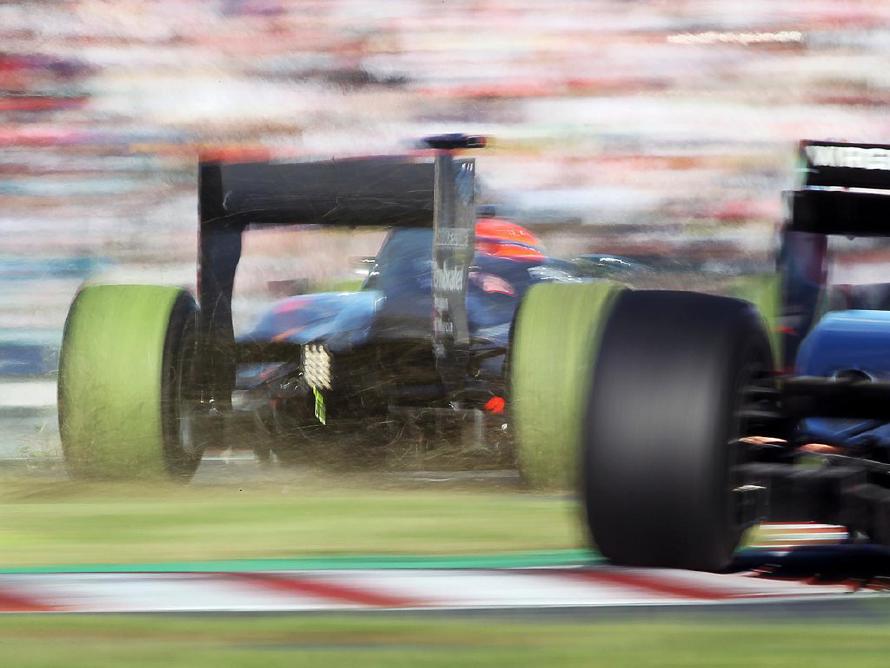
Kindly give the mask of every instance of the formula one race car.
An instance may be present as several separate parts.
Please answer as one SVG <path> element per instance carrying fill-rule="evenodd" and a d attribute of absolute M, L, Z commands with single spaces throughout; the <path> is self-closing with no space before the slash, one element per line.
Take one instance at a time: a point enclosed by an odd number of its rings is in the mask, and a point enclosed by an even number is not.
<path fill-rule="evenodd" d="M 583 483 L 588 526 L 599 550 L 613 561 L 627 565 L 666 566 L 713 570 L 727 566 L 745 528 L 759 521 L 810 521 L 846 525 L 851 535 L 890 546 L 890 325 L 885 284 L 827 289 L 827 235 L 890 236 L 890 146 L 803 141 L 800 156 L 804 171 L 803 187 L 787 195 L 789 215 L 782 232 L 778 279 L 759 288 L 760 313 L 747 301 L 689 292 L 623 290 L 599 319 L 601 329 L 583 427 Z"/>
<path fill-rule="evenodd" d="M 543 257 L 532 235 L 507 223 L 477 224 L 474 160 L 455 157 L 454 150 L 480 146 L 478 138 L 446 136 L 427 140 L 435 155 L 297 163 L 201 163 L 199 176 L 200 232 L 198 304 L 185 290 L 152 286 L 90 286 L 79 291 L 66 322 L 59 372 L 59 423 L 67 466 L 75 476 L 191 475 L 206 445 L 224 440 L 225 426 L 241 412 L 252 412 L 284 439 L 273 446 L 282 458 L 327 429 L 375 434 L 369 425 L 401 408 L 490 410 L 514 431 L 517 464 L 531 485 L 579 486 L 591 537 L 604 556 L 619 564 L 719 570 L 727 565 L 746 528 L 764 519 L 846 524 L 852 534 L 890 545 L 890 368 L 887 361 L 890 321 L 882 307 L 887 285 L 827 291 L 827 235 L 886 236 L 890 210 L 890 146 L 806 142 L 801 145 L 804 185 L 789 195 L 777 276 L 745 300 L 691 292 L 633 289 Z M 274 306 L 249 333 L 234 337 L 231 298 L 244 232 L 254 226 L 292 224 L 392 227 L 362 290 L 352 295 L 295 296 Z"/>
<path fill-rule="evenodd" d="M 244 440 L 264 456 L 270 448 L 282 462 L 298 461 L 308 447 L 351 439 L 373 447 L 397 438 L 406 415 L 433 415 L 511 450 L 511 428 L 526 432 L 522 469 L 532 482 L 569 474 L 570 463 L 556 460 L 577 451 L 578 427 L 572 422 L 573 446 L 535 432 L 538 410 L 549 410 L 548 422 L 577 418 L 581 397 L 538 400 L 537 373 L 560 377 L 565 370 L 535 352 L 544 345 L 547 356 L 562 359 L 561 352 L 529 328 L 524 336 L 514 330 L 518 305 L 534 320 L 554 318 L 571 327 L 573 305 L 602 292 L 571 263 L 546 257 L 533 233 L 502 218 L 477 218 L 474 159 L 455 157 L 454 151 L 482 147 L 482 138 L 448 135 L 426 139 L 426 154 L 297 163 L 251 162 L 201 162 L 199 174 L 200 240 L 198 303 L 183 289 L 140 285 L 93 285 L 82 288 L 71 307 L 64 334 L 59 377 L 59 418 L 64 454 L 72 475 L 99 477 L 163 474 L 188 478 L 196 468 L 206 445 L 225 446 L 231 425 L 258 424 L 259 430 Z M 273 304 L 250 330 L 235 337 L 232 313 L 233 288 L 245 231 L 259 227 L 283 225 L 386 227 L 390 230 L 359 291 L 294 295 Z M 526 417 L 513 404 L 528 393 Z M 529 302 L 531 286 L 550 289 Z"/>
<path fill-rule="evenodd" d="M 475 247 L 463 287 L 468 343 L 462 354 L 466 357 L 450 386 L 443 382 L 431 342 L 434 231 L 430 228 L 392 228 L 375 258 L 364 258 L 370 270 L 359 291 L 293 295 L 272 305 L 251 330 L 236 338 L 239 362 L 232 406 L 236 412 L 252 414 L 270 439 L 255 438 L 255 447 L 262 457 L 264 441 L 284 464 L 343 458 L 342 444 L 351 459 L 372 455 L 394 440 L 426 430 L 459 438 L 467 450 L 472 446 L 508 461 L 512 453 L 506 409 L 506 361 L 514 315 L 522 298 L 530 286 L 548 282 L 580 282 L 577 266 L 545 255 L 535 234 L 509 221 L 488 216 L 475 222 Z M 368 448 L 355 453 L 355 445 Z"/>

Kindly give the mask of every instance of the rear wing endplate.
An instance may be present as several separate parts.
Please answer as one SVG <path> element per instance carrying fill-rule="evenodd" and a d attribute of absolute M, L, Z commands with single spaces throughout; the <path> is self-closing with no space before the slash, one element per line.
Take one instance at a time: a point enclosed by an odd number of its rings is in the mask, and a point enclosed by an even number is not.
<path fill-rule="evenodd" d="M 812 141 L 802 141 L 799 152 L 803 175 L 802 187 L 786 194 L 789 211 L 788 228 L 792 231 L 859 236 L 890 236 L 890 145 Z"/>

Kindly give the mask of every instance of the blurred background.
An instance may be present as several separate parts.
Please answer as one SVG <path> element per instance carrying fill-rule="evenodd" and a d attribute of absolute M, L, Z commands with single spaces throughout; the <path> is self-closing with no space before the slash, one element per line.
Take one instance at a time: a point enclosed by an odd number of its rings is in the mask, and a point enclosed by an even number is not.
<path fill-rule="evenodd" d="M 493 137 L 493 146 L 477 155 L 486 201 L 540 233 L 552 254 L 602 253 L 687 259 L 699 277 L 768 269 L 776 225 L 783 215 L 779 191 L 792 185 L 795 144 L 800 139 L 890 140 L 890 67 L 890 4 L 849 0 L 666 0 L 661 2 L 490 0 L 394 0 L 376 3 L 365 0 L 157 0 L 60 0 L 0 3 L 0 459 L 57 457 L 54 377 L 65 312 L 79 285 L 89 278 L 193 286 L 195 278 L 197 154 L 313 157 L 406 151 L 420 135 L 443 132 L 481 133 Z M 285 247 L 272 237 L 249 243 L 240 275 L 236 324 L 244 326 L 261 303 L 267 280 L 348 274 L 350 257 L 374 254 L 382 236 L 308 233 Z"/>

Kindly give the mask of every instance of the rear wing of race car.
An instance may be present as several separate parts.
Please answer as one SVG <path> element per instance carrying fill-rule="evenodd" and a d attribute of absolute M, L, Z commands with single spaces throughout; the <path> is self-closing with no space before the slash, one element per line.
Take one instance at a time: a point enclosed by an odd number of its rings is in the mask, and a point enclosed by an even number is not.
<path fill-rule="evenodd" d="M 783 352 L 785 360 L 794 360 L 800 343 L 815 321 L 827 283 L 829 266 L 828 235 L 865 236 L 890 236 L 890 145 L 815 141 L 802 141 L 799 146 L 799 158 L 802 174 L 802 183 L 798 189 L 785 193 L 787 211 L 778 258 L 778 268 L 780 276 Z"/>
<path fill-rule="evenodd" d="M 857 236 L 890 236 L 890 145 L 809 141 L 802 141 L 800 145 L 800 159 L 804 175 L 802 187 L 785 195 L 789 204 L 788 229 L 792 231 Z"/>
<path fill-rule="evenodd" d="M 455 157 L 452 150 L 484 147 L 483 138 L 456 135 L 425 138 L 424 145 L 435 150 L 433 157 L 380 157 L 296 163 L 272 162 L 229 163 L 210 160 L 199 164 L 199 225 L 198 298 L 201 308 L 199 353 L 205 391 L 221 406 L 229 406 L 237 361 L 232 316 L 232 298 L 244 231 L 252 227 L 289 225 L 430 227 L 434 228 L 431 334 L 434 353 L 444 383 L 457 383 L 463 376 L 470 343 L 465 299 L 469 266 L 473 256 L 475 216 L 475 160 Z"/>

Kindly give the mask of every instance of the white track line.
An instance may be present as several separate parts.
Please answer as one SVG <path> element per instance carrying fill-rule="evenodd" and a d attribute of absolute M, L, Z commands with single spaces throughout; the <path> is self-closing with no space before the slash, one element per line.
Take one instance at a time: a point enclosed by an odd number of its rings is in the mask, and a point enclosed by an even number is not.
<path fill-rule="evenodd" d="M 767 600 L 800 600 L 836 595 L 852 596 L 847 586 L 805 584 L 800 582 L 754 578 L 742 574 L 720 575 L 666 570 L 599 567 L 582 569 L 470 570 L 297 571 L 260 573 L 86 574 L 0 575 L 0 612 L 68 611 L 73 612 L 161 612 L 306 611 L 398 609 L 530 609 L 548 607 L 665 606 Z"/>
<path fill-rule="evenodd" d="M 57 386 L 55 381 L 22 381 L 20 382 L 0 382 L 0 408 L 48 408 L 56 405 Z"/>

